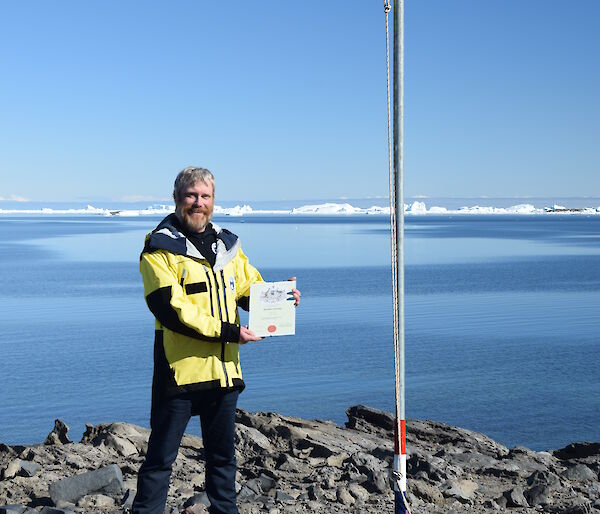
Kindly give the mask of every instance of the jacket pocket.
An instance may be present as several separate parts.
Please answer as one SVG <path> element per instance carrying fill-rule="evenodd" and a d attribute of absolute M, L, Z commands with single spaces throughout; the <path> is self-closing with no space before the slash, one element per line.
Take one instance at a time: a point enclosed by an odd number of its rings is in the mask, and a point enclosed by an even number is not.
<path fill-rule="evenodd" d="M 185 287 L 185 292 L 189 295 L 198 293 L 207 292 L 208 290 L 206 282 L 197 282 L 195 283 L 186 284 Z"/>

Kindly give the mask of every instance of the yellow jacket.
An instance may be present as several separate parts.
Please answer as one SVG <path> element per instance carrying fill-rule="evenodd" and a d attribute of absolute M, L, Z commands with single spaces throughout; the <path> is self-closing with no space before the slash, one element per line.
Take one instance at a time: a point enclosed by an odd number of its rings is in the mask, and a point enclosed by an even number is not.
<path fill-rule="evenodd" d="M 155 317 L 154 387 L 169 394 L 207 388 L 244 388 L 239 358 L 239 326 L 238 305 L 247 310 L 251 284 L 262 280 L 258 271 L 248 262 L 236 235 L 213 224 L 217 237 L 216 260 L 213 268 L 180 230 L 180 225 L 175 215 L 171 213 L 146 238 L 145 246 L 141 256 L 140 269 L 143 279 L 146 302 Z"/>

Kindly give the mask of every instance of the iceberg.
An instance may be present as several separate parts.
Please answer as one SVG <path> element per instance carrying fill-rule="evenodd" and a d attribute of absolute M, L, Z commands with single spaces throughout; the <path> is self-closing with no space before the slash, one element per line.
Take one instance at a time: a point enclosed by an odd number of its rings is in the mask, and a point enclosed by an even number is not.
<path fill-rule="evenodd" d="M 336 203 L 324 203 L 326 204 L 308 205 L 292 209 L 291 214 L 319 214 L 323 215 L 342 214 L 362 214 L 366 212 L 366 210 L 355 207 L 347 203 L 340 204 Z"/>
<path fill-rule="evenodd" d="M 600 214 L 600 207 L 587 207 L 569 208 L 556 204 L 551 207 L 537 208 L 532 204 L 527 203 L 519 204 L 508 207 L 498 207 L 481 205 L 463 206 L 459 208 L 452 209 L 442 206 L 435 206 L 428 207 L 424 201 L 416 201 L 404 205 L 405 216 L 450 215 L 535 215 L 570 214 L 596 215 Z M 358 215 L 381 216 L 390 216 L 390 206 L 373 205 L 367 208 L 357 207 L 347 203 L 327 202 L 319 204 L 309 204 L 290 209 L 255 209 L 250 204 L 237 205 L 230 207 L 214 206 L 214 214 L 218 216 L 238 217 L 260 215 L 299 216 L 353 216 Z M 84 208 L 76 208 L 56 209 L 45 207 L 34 209 L 0 209 L 0 215 L 91 215 L 127 217 L 167 215 L 175 211 L 173 205 L 155 204 L 142 209 L 122 208 L 105 208 L 88 205 Z"/>

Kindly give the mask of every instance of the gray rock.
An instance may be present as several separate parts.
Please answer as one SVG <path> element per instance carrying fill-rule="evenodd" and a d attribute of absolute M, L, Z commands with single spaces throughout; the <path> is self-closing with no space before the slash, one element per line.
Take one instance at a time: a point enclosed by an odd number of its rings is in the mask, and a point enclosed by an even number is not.
<path fill-rule="evenodd" d="M 206 510 L 206 506 L 202 503 L 194 503 L 194 505 L 190 505 L 190 506 L 185 508 L 184 513 L 185 514 L 208 514 L 208 510 Z"/>
<path fill-rule="evenodd" d="M 40 514 L 75 514 L 75 512 L 71 510 L 52 507 L 48 506 L 45 506 L 41 509 Z"/>
<path fill-rule="evenodd" d="M 71 442 L 68 437 L 69 428 L 61 419 L 56 419 L 53 430 L 49 433 L 44 443 L 44 444 L 49 445 L 57 445 L 66 444 Z"/>
<path fill-rule="evenodd" d="M 490 499 L 484 501 L 483 506 L 488 509 L 497 510 L 495 511 L 500 510 L 500 506 L 495 502 L 497 501 Z"/>
<path fill-rule="evenodd" d="M 579 459 L 593 456 L 600 455 L 600 443 L 585 442 L 583 443 L 572 443 L 561 449 L 553 451 L 553 455 L 557 458 L 561 460 Z"/>
<path fill-rule="evenodd" d="M 185 514 L 207 514 L 208 512 L 207 508 L 204 504 L 200 503 L 197 503 L 192 505 L 185 508 L 184 513 Z"/>
<path fill-rule="evenodd" d="M 26 507 L 20 504 L 10 504 L 6 505 L 0 506 L 0 514 L 21 514 L 25 511 Z"/>
<path fill-rule="evenodd" d="M 2 476 L 3 480 L 8 480 L 14 478 L 18 473 L 21 468 L 21 459 L 14 459 L 9 462 L 7 466 L 2 470 Z"/>
<path fill-rule="evenodd" d="M 138 454 L 138 450 L 136 446 L 130 441 L 126 438 L 117 436 L 113 434 L 108 434 L 104 440 L 104 444 L 108 447 L 114 449 L 118 454 L 126 457 Z"/>
<path fill-rule="evenodd" d="M 365 475 L 372 471 L 376 470 L 380 470 L 385 466 L 380 460 L 373 456 L 369 454 L 362 452 L 358 452 L 350 456 L 349 460 L 353 463 L 360 472 Z"/>
<path fill-rule="evenodd" d="M 416 451 L 411 453 L 411 454 L 407 461 L 407 475 L 414 477 L 421 476 L 434 482 L 444 482 L 448 477 L 447 473 L 440 467 L 444 464 L 444 460 L 433 457 L 426 457 Z"/>
<path fill-rule="evenodd" d="M 255 495 L 259 495 L 262 493 L 262 489 L 261 484 L 257 477 L 253 479 L 249 480 L 245 483 L 245 487 L 251 490 Z"/>
<path fill-rule="evenodd" d="M 279 470 L 294 473 L 300 472 L 304 465 L 297 459 L 287 454 L 283 453 L 278 460 L 276 465 Z"/>
<path fill-rule="evenodd" d="M 326 464 L 329 466 L 338 468 L 342 468 L 344 462 L 349 456 L 347 453 L 343 452 L 338 454 L 334 454 L 330 456 L 326 459 Z"/>
<path fill-rule="evenodd" d="M 422 499 L 428 503 L 443 504 L 444 498 L 438 487 L 436 487 L 422 480 L 411 480 L 409 489 L 412 494 L 416 497 Z"/>
<path fill-rule="evenodd" d="M 34 462 L 24 461 L 22 459 L 20 469 L 18 475 L 26 477 L 34 477 L 39 470 L 40 466 Z"/>
<path fill-rule="evenodd" d="M 295 498 L 289 494 L 281 490 L 277 490 L 275 496 L 276 501 L 284 503 L 290 503 L 294 502 Z"/>
<path fill-rule="evenodd" d="M 307 494 L 308 494 L 308 499 L 317 501 L 321 499 L 323 492 L 321 488 L 318 484 L 311 484 L 308 488 Z"/>
<path fill-rule="evenodd" d="M 577 464 L 569 468 L 562 475 L 572 481 L 584 482 L 597 480 L 597 474 L 592 471 L 589 467 L 583 464 Z"/>
<path fill-rule="evenodd" d="M 257 479 L 259 481 L 261 490 L 266 493 L 267 492 L 275 488 L 276 486 L 276 481 L 271 477 L 263 473 L 261 473 Z"/>
<path fill-rule="evenodd" d="M 500 478 L 515 478 L 520 476 L 521 472 L 520 466 L 515 463 L 511 461 L 499 461 L 491 467 L 485 468 L 483 471 L 484 474 L 494 476 Z"/>
<path fill-rule="evenodd" d="M 129 509 L 132 507 L 136 492 L 137 491 L 135 491 L 131 489 L 127 489 L 121 501 L 121 505 L 124 511 L 125 510 Z"/>
<path fill-rule="evenodd" d="M 455 498 L 462 502 L 471 500 L 473 493 L 479 488 L 478 484 L 470 480 L 462 479 L 450 479 L 443 485 L 443 495 L 447 497 Z"/>
<path fill-rule="evenodd" d="M 586 499 L 580 497 L 578 498 L 573 498 L 569 499 L 569 504 L 565 509 L 560 510 L 560 514 L 591 514 L 591 507 L 592 503 Z"/>
<path fill-rule="evenodd" d="M 250 449 L 258 451 L 268 452 L 272 450 L 271 444 L 268 438 L 258 430 L 255 428 L 240 424 L 236 424 L 235 440 L 236 448 L 244 450 L 246 449 Z"/>
<path fill-rule="evenodd" d="M 351 483 L 348 487 L 348 490 L 353 497 L 357 500 L 367 501 L 369 497 L 369 492 L 365 488 L 360 485 L 355 483 Z"/>
<path fill-rule="evenodd" d="M 505 509 L 507 506 L 508 502 L 506 494 L 503 494 L 503 495 L 495 499 L 494 502 L 500 507 L 498 508 Z"/>
<path fill-rule="evenodd" d="M 54 507 L 58 509 L 69 510 L 74 510 L 76 509 L 76 505 L 72 502 L 63 501 L 59 501 Z"/>
<path fill-rule="evenodd" d="M 197 504 L 201 504 L 208 508 L 211 505 L 206 492 L 201 492 L 203 493 L 196 494 L 186 500 L 182 507 L 186 508 Z"/>
<path fill-rule="evenodd" d="M 476 451 L 465 451 L 467 452 L 452 453 L 448 455 L 448 459 L 452 464 L 463 468 L 477 470 L 493 468 L 500 462 L 498 460 L 488 455 L 481 454 Z"/>
<path fill-rule="evenodd" d="M 320 442 L 315 441 L 307 437 L 308 438 L 301 439 L 297 441 L 296 448 L 300 450 L 308 450 L 309 457 L 326 459 L 332 455 L 333 455 L 333 450 L 329 447 L 325 445 Z"/>
<path fill-rule="evenodd" d="M 238 501 L 242 502 L 247 501 L 251 501 L 256 498 L 257 494 L 256 492 L 251 489 L 246 485 L 243 485 L 239 492 L 237 496 L 238 500 Z"/>
<path fill-rule="evenodd" d="M 370 492 L 386 493 L 391 490 L 391 484 L 389 478 L 389 474 L 384 471 L 376 470 L 371 472 L 367 475 L 367 479 L 362 485 Z"/>
<path fill-rule="evenodd" d="M 25 477 L 33 477 L 40 470 L 40 466 L 36 463 L 20 459 L 12 459 L 4 469 L 2 473 L 3 480 L 11 479 L 18 475 Z"/>
<path fill-rule="evenodd" d="M 394 431 L 394 417 L 389 413 L 362 405 L 349 407 L 346 412 L 348 420 L 345 425 L 349 428 L 355 428 L 359 425 L 368 425 L 390 431 Z"/>
<path fill-rule="evenodd" d="M 99 509 L 104 510 L 111 508 L 115 506 L 115 502 L 113 498 L 102 494 L 90 494 L 92 495 L 87 495 L 79 499 L 76 506 L 83 508 L 87 511 Z"/>
<path fill-rule="evenodd" d="M 67 465 L 76 469 L 81 469 L 86 467 L 85 463 L 82 457 L 76 454 L 68 454 L 66 457 L 65 462 Z"/>
<path fill-rule="evenodd" d="M 550 486 L 543 484 L 537 484 L 528 489 L 523 493 L 529 505 L 533 507 L 540 505 L 545 505 L 550 503 L 551 493 Z"/>
<path fill-rule="evenodd" d="M 69 477 L 50 484 L 49 489 L 50 497 L 55 504 L 59 501 L 75 501 L 88 494 L 104 492 L 110 494 L 120 494 L 124 493 L 123 477 L 120 469 L 115 463 L 97 470 Z"/>
<path fill-rule="evenodd" d="M 266 413 L 240 413 L 243 425 L 237 429 L 236 448 L 239 466 L 236 481 L 240 514 L 258 514 L 276 509 L 282 514 L 373 514 L 393 511 L 390 470 L 393 457 L 391 433 L 379 421 L 367 419 L 371 411 L 357 409 L 355 429 L 346 429 L 327 421 L 307 420 Z M 408 492 L 414 512 L 434 514 L 500 512 L 572 514 L 594 511 L 591 504 L 600 497 L 600 482 L 589 479 L 600 471 L 600 456 L 594 455 L 591 445 L 577 447 L 583 457 L 559 460 L 551 454 L 517 447 L 510 450 L 481 434 L 435 422 L 410 420 L 407 427 L 408 451 Z M 48 485 L 71 473 L 78 473 L 114 462 L 119 464 L 132 500 L 135 481 L 149 432 L 134 425 L 111 423 L 88 428 L 83 442 L 57 446 L 0 446 L 0 470 L 6 470 L 15 459 L 42 466 L 33 478 L 19 478 L 21 463 L 13 464 L 17 478 L 0 481 L 0 501 L 40 507 L 49 504 Z M 200 502 L 184 507 L 184 502 L 204 490 L 205 471 L 202 440 L 194 436 L 185 436 L 174 466 L 171 493 L 165 511 L 189 514 L 206 514 L 206 506 Z M 124 496 L 97 490 L 76 501 L 89 507 L 76 507 L 72 501 L 56 501 L 55 509 L 106 514 L 119 509 L 105 495 L 109 495 L 126 508 Z M 479 486 L 474 493 L 463 484 Z"/>
<path fill-rule="evenodd" d="M 355 499 L 345 487 L 339 487 L 336 492 L 336 498 L 338 503 L 340 503 L 344 505 L 352 505 L 354 504 L 356 500 Z"/>
<path fill-rule="evenodd" d="M 549 471 L 534 471 L 527 479 L 527 485 L 535 485 L 542 484 L 547 485 L 554 489 L 560 485 L 560 481 L 559 477 L 555 474 Z"/>
<path fill-rule="evenodd" d="M 525 498 L 524 493 L 521 487 L 516 487 L 504 493 L 504 497 L 506 498 L 506 507 L 528 507 L 529 505 Z"/>

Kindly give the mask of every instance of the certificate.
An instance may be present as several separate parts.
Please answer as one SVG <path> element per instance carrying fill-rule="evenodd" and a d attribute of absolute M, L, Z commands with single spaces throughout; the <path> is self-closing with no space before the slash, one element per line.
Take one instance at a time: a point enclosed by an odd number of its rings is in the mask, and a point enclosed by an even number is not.
<path fill-rule="evenodd" d="M 250 292 L 249 329 L 258 336 L 279 336 L 295 334 L 295 303 L 291 292 L 296 286 L 296 281 L 283 281 L 279 282 L 261 282 L 251 285 Z"/>

